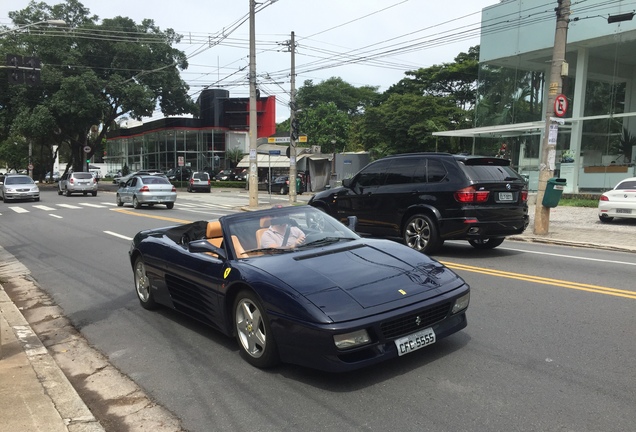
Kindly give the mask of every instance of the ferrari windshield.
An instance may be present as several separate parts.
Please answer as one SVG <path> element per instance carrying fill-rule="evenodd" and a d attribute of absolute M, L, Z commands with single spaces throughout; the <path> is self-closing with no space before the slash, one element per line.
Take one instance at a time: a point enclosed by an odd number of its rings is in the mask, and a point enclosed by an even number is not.
<path fill-rule="evenodd" d="M 357 234 L 338 221 L 321 211 L 309 206 L 299 206 L 295 207 L 280 208 L 241 214 L 237 216 L 230 216 L 223 218 L 223 231 L 231 237 L 235 256 L 242 258 L 265 255 L 285 253 L 322 247 L 332 244 L 354 240 L 360 238 Z"/>

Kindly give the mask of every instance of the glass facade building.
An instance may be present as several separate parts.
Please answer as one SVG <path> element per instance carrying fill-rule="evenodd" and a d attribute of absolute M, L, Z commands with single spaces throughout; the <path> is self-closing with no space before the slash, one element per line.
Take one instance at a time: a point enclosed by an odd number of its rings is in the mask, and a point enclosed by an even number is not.
<path fill-rule="evenodd" d="M 108 135 L 104 159 L 108 171 L 115 172 L 126 166 L 132 171 L 141 170 L 158 170 L 165 171 L 180 167 L 188 167 L 194 170 L 216 170 L 230 168 L 227 153 L 237 148 L 244 154 L 249 152 L 249 98 L 231 98 L 226 90 L 204 90 L 198 101 L 200 112 L 199 118 L 165 118 L 112 131 Z M 275 133 L 275 96 L 258 98 L 257 107 L 258 137 L 267 137 Z"/>

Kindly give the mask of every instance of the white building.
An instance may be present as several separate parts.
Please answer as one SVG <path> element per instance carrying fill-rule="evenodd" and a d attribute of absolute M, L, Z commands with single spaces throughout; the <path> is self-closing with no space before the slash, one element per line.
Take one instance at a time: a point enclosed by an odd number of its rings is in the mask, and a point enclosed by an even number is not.
<path fill-rule="evenodd" d="M 563 92 L 567 98 L 569 107 L 558 132 L 556 173 L 567 180 L 566 192 L 600 191 L 612 188 L 620 179 L 636 176 L 634 165 L 636 154 L 635 146 L 620 143 L 625 132 L 636 137 L 636 20 L 631 20 L 634 15 L 634 3 L 630 1 L 587 0 L 573 4 L 568 28 L 566 53 L 567 73 L 563 80 Z M 441 137 L 474 137 L 474 154 L 492 154 L 492 149 L 506 142 L 509 156 L 520 172 L 528 177 L 530 190 L 537 190 L 539 164 L 546 107 L 548 84 L 555 36 L 557 0 L 508 0 L 482 10 L 479 77 L 475 129 L 433 133 Z"/>

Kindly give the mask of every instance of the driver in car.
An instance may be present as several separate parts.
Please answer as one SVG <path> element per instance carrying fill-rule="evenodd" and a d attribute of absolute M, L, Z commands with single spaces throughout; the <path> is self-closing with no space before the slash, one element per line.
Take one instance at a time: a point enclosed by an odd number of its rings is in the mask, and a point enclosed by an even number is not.
<path fill-rule="evenodd" d="M 267 231 L 264 232 L 261 241 L 261 247 L 265 248 L 290 247 L 294 247 L 301 244 L 305 241 L 305 235 L 301 229 L 290 224 L 289 218 L 283 217 L 278 218 L 273 218 Z"/>

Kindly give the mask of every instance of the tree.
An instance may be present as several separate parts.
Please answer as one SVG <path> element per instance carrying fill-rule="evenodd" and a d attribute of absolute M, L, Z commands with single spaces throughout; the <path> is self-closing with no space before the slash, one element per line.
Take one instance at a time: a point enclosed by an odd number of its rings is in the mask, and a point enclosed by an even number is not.
<path fill-rule="evenodd" d="M 9 110 L 0 119 L 0 142 L 11 133 L 21 135 L 40 145 L 66 145 L 69 149 L 74 170 L 82 170 L 84 161 L 96 154 L 101 155 L 101 143 L 115 120 L 124 115 L 137 119 L 151 115 L 157 106 L 165 116 L 196 112 L 196 107 L 187 94 L 188 86 L 179 76 L 179 70 L 187 69 L 187 61 L 184 53 L 171 46 L 181 38 L 171 30 L 162 31 L 147 19 L 138 24 L 131 19 L 120 16 L 100 22 L 78 0 L 69 0 L 53 6 L 32 1 L 25 9 L 8 14 L 17 26 L 49 19 L 61 19 L 69 24 L 70 30 L 63 30 L 61 37 L 43 37 L 42 31 L 34 27 L 32 32 L 11 34 L 10 44 L 1 48 L 16 50 L 15 54 L 35 53 L 42 59 L 41 86 L 32 87 L 0 85 L 0 106 Z M 88 145 L 92 150 L 84 155 L 83 148 Z"/>

